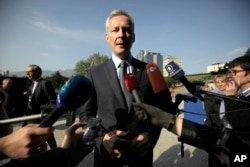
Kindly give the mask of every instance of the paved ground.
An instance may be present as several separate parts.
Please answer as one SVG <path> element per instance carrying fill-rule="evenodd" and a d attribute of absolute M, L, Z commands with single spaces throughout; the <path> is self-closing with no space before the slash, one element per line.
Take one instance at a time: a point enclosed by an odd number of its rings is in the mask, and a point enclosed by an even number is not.
<path fill-rule="evenodd" d="M 207 153 L 204 151 L 191 146 L 186 144 L 184 146 L 184 157 L 182 158 L 180 154 L 181 146 L 177 139 L 177 137 L 173 134 L 164 129 L 163 129 L 157 144 L 154 150 L 154 167 L 191 167 L 189 166 L 196 167 L 202 167 L 207 166 Z M 54 125 L 55 129 L 56 128 L 55 132 L 55 136 L 58 144 L 60 144 L 63 138 L 65 129 L 67 128 L 66 123 L 66 119 L 64 118 L 59 119 Z M 88 167 L 92 166 L 93 157 L 93 153 L 91 153 L 81 161 L 77 167 Z M 182 88 L 180 89 L 176 89 L 176 93 L 180 93 L 184 91 L 186 91 Z M 15 126 L 15 129 L 19 128 L 19 126 Z M 182 107 L 181 104 L 180 107 Z"/>

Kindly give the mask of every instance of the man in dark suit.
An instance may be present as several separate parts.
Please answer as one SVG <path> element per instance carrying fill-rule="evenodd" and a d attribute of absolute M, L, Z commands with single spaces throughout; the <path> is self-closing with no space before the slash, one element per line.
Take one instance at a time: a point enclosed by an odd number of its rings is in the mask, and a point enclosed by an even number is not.
<path fill-rule="evenodd" d="M 146 63 L 140 61 L 132 57 L 130 50 L 135 39 L 133 18 L 125 11 L 121 10 L 116 10 L 111 12 L 106 21 L 106 42 L 110 45 L 112 52 L 112 56 L 110 60 L 100 65 L 89 70 L 89 78 L 95 87 L 95 93 L 83 106 L 78 109 L 79 115 L 81 121 L 86 121 L 91 117 L 97 117 L 101 119 L 101 128 L 106 134 L 102 137 L 96 138 L 96 145 L 94 155 L 94 166 L 97 167 L 103 166 L 116 167 L 127 165 L 130 167 L 135 166 L 153 167 L 153 149 L 158 139 L 161 128 L 152 126 L 153 125 L 138 119 L 134 114 L 134 109 L 132 106 L 132 95 L 125 91 L 124 94 L 118 78 L 123 74 L 118 74 L 122 67 L 121 62 L 125 62 L 128 71 L 133 72 L 139 83 L 140 97 L 143 102 L 151 104 L 156 104 L 153 91 L 147 76 Z"/>
<path fill-rule="evenodd" d="M 50 104 L 55 104 L 56 100 L 56 94 L 53 85 L 48 81 L 42 78 L 42 70 L 39 66 L 35 65 L 29 65 L 26 71 L 28 78 L 28 79 L 32 81 L 32 83 L 30 87 L 28 89 L 28 99 L 29 97 L 27 112 L 26 114 L 29 115 L 34 114 L 38 114 L 42 111 L 40 111 L 40 107 L 41 105 Z"/>
<path fill-rule="evenodd" d="M 242 99 L 249 101 L 250 101 L 250 56 L 241 56 L 229 62 L 228 67 L 228 72 L 229 82 L 226 88 L 226 95 L 229 96 Z M 236 130 L 240 131 L 241 134 L 248 142 L 250 145 L 250 122 L 249 124 L 250 117 L 249 104 L 245 104 L 229 100 L 225 100 L 226 117 L 233 129 Z"/>
<path fill-rule="evenodd" d="M 28 79 L 32 81 L 32 83 L 28 89 L 28 103 L 27 110 L 25 114 L 25 115 L 29 115 L 38 114 L 41 112 L 40 107 L 42 105 L 56 104 L 56 94 L 53 85 L 48 81 L 42 78 L 42 69 L 37 65 L 29 65 L 26 70 L 27 75 Z M 53 134 L 52 134 L 48 141 L 49 144 L 51 148 L 57 147 L 56 146 L 56 142 L 54 138 Z M 36 121 L 28 122 L 29 123 L 40 123 L 40 120 Z M 26 122 L 23 124 L 25 125 L 28 123 Z"/>

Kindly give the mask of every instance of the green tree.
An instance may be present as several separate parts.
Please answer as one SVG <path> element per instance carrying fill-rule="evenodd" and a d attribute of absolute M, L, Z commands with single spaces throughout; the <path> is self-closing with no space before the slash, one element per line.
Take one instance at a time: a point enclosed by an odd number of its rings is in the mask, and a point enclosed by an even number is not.
<path fill-rule="evenodd" d="M 250 48 L 248 48 L 248 49 L 244 55 L 245 56 L 250 56 Z"/>
<path fill-rule="evenodd" d="M 169 87 L 173 87 L 174 89 L 175 85 L 179 82 L 175 80 L 170 77 L 164 77 L 164 79 L 166 82 L 168 86 Z"/>
<path fill-rule="evenodd" d="M 81 60 L 77 62 L 74 70 L 75 72 L 75 74 L 81 74 L 85 76 L 87 75 L 89 68 L 96 66 L 102 63 L 103 63 L 109 59 L 110 58 L 106 55 L 102 55 L 99 53 L 94 53 L 94 54 L 90 56 L 87 60 Z"/>
<path fill-rule="evenodd" d="M 50 81 L 54 87 L 56 91 L 59 91 L 60 89 L 68 79 L 68 78 L 61 75 L 59 71 L 57 71 L 49 77 L 46 77 L 46 79 Z"/>

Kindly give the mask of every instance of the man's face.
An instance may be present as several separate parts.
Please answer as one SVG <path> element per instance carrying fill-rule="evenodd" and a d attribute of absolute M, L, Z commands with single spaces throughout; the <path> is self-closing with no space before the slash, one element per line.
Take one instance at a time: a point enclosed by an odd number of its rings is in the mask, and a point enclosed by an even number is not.
<path fill-rule="evenodd" d="M 130 23 L 128 17 L 121 15 L 117 16 L 115 16 L 111 18 L 109 22 L 108 27 L 106 34 L 106 40 L 108 44 L 109 44 L 111 48 L 113 53 L 121 58 L 125 58 L 129 53 L 135 38 L 135 36 Z"/>
<path fill-rule="evenodd" d="M 36 71 L 35 71 L 30 67 L 29 66 L 26 70 L 26 73 L 29 80 L 35 81 L 38 77 L 38 75 Z"/>
<path fill-rule="evenodd" d="M 246 71 L 244 70 L 239 66 L 234 66 L 236 67 L 230 68 L 228 71 L 228 73 L 229 81 L 230 79 L 234 81 L 238 87 L 239 87 L 243 90 L 244 90 L 250 87 L 250 81 L 249 83 L 250 78 L 250 74 L 246 74 Z"/>

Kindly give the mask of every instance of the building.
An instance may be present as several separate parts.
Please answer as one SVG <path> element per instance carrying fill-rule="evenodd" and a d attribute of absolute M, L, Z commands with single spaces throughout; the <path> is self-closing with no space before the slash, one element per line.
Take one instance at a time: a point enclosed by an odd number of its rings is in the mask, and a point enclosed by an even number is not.
<path fill-rule="evenodd" d="M 207 66 L 207 73 L 214 72 L 218 71 L 219 69 L 223 69 L 225 65 L 225 63 L 215 63 L 217 64 L 213 64 L 209 66 Z"/>
<path fill-rule="evenodd" d="M 153 62 L 157 64 L 158 67 L 162 72 L 163 68 L 163 56 L 158 52 L 151 52 L 144 50 L 140 50 L 138 54 L 137 53 L 137 58 L 142 61 L 148 63 L 149 63 Z"/>
<path fill-rule="evenodd" d="M 178 58 L 174 56 L 170 56 L 166 57 L 163 61 L 163 76 L 166 77 L 168 76 L 168 72 L 166 71 L 165 67 L 169 62 L 174 61 L 178 66 L 182 68 L 182 59 L 180 58 Z"/>
<path fill-rule="evenodd" d="M 10 74 L 9 70 L 5 70 L 7 71 L 0 71 L 0 76 L 9 76 Z"/>

